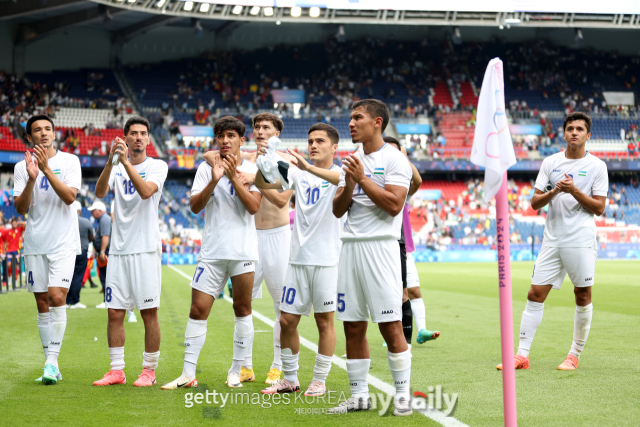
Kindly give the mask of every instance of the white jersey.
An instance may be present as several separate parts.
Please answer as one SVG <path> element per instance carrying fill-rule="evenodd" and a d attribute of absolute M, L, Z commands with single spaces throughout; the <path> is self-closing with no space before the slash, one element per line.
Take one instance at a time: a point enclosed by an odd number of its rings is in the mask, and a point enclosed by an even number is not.
<path fill-rule="evenodd" d="M 356 185 L 353 191 L 352 199 L 342 237 L 343 241 L 383 240 L 389 239 L 399 240 L 401 236 L 402 212 L 394 218 L 375 205 L 360 187 Z M 386 185 L 402 186 L 409 190 L 412 174 L 412 170 L 406 157 L 399 151 L 385 143 L 378 151 L 365 155 L 362 149 L 358 150 L 355 154 L 363 163 L 365 173 L 375 184 L 384 189 Z M 338 187 L 345 187 L 345 173 L 343 169 Z"/>
<path fill-rule="evenodd" d="M 203 232 L 201 250 L 197 260 L 225 260 L 258 261 L 258 240 L 254 217 L 245 208 L 228 178 L 224 174 L 217 184 L 205 208 L 205 224 Z M 203 161 L 198 168 L 191 192 L 192 197 L 203 191 L 212 179 L 212 170 L 209 164 Z M 258 170 L 256 165 L 244 160 L 237 169 L 246 173 L 255 174 Z M 249 192 L 260 192 L 254 184 L 249 187 Z"/>
<path fill-rule="evenodd" d="M 290 263 L 300 265 L 323 266 L 336 266 L 340 256 L 342 222 L 340 218 L 336 218 L 332 211 L 334 198 L 337 190 L 336 186 L 308 172 L 292 167 L 289 171 L 289 180 L 296 192 L 296 203 L 295 216 L 291 241 Z M 334 170 L 339 167 L 333 164 L 330 170 Z"/>
<path fill-rule="evenodd" d="M 121 163 L 113 167 L 109 180 L 109 186 L 115 193 L 114 201 L 113 224 L 110 242 L 110 255 L 126 255 L 157 251 L 161 243 L 158 221 L 158 209 L 163 187 L 168 171 L 167 163 L 161 160 L 148 157 L 142 163 L 133 166 L 145 182 L 151 182 L 157 185 L 158 189 L 150 198 L 143 200 L 137 192 L 124 167 Z"/>
<path fill-rule="evenodd" d="M 553 198 L 549 204 L 542 245 L 552 247 L 592 247 L 596 241 L 596 229 L 594 215 L 580 205 L 572 195 L 561 192 Z M 587 152 L 583 159 L 567 159 L 564 152 L 560 152 L 546 158 L 543 162 L 534 187 L 544 192 L 545 186 L 550 183 L 553 187 L 558 182 L 566 178 L 565 174 L 571 176 L 576 187 L 587 196 L 607 196 L 608 188 L 608 177 L 606 164 L 601 160 Z"/>
<path fill-rule="evenodd" d="M 80 239 L 77 213 L 58 196 L 44 174 L 39 170 L 33 190 L 31 203 L 29 207 L 27 223 L 24 238 L 24 255 L 36 255 L 53 254 L 63 251 L 75 251 L 80 255 Z M 79 158 L 75 155 L 58 151 L 54 157 L 48 159 L 48 164 L 56 176 L 66 185 L 72 188 L 81 189 L 81 170 Z M 29 179 L 25 159 L 16 164 L 14 170 L 14 197 L 20 196 L 25 188 Z"/>

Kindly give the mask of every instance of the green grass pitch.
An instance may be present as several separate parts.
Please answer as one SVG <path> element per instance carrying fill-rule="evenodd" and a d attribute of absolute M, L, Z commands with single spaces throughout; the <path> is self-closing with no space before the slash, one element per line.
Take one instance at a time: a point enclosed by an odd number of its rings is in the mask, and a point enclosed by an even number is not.
<path fill-rule="evenodd" d="M 157 373 L 158 385 L 150 388 L 135 388 L 131 385 L 141 371 L 144 336 L 143 322 L 125 324 L 127 337 L 125 348 L 127 385 L 94 388 L 91 384 L 110 369 L 106 337 L 107 311 L 93 308 L 103 299 L 95 289 L 82 290 L 82 300 L 90 309 L 67 311 L 68 322 L 59 361 L 64 380 L 50 387 L 32 381 L 41 374 L 44 359 L 38 334 L 34 299 L 25 290 L 0 296 L 0 413 L 5 425 L 61 424 L 68 425 L 241 425 L 253 423 L 265 426 L 287 423 L 321 426 L 352 422 L 358 425 L 437 426 L 435 422 L 417 413 L 408 418 L 380 417 L 377 412 L 355 413 L 340 416 L 299 414 L 300 410 L 329 407 L 328 403 L 280 402 L 268 408 L 250 404 L 195 404 L 190 408 L 185 408 L 185 390 L 161 391 L 159 385 L 179 377 L 183 361 L 183 339 L 190 303 L 191 290 L 187 278 L 164 266 L 160 321 L 162 334 L 161 355 Z M 640 420 L 640 262 L 598 261 L 593 297 L 594 313 L 590 335 L 577 372 L 563 372 L 556 369 L 568 352 L 572 340 L 574 309 L 572 286 L 567 280 L 560 291 L 553 291 L 545 304 L 544 317 L 531 349 L 531 369 L 516 372 L 519 426 L 637 426 Z M 440 384 L 445 393 L 458 393 L 458 403 L 452 417 L 472 427 L 502 425 L 502 401 L 501 374 L 494 367 L 500 360 L 499 314 L 496 264 L 485 263 L 418 264 L 429 329 L 443 332 L 438 341 L 413 346 L 412 390 L 425 392 Z M 216 301 L 209 320 L 207 340 L 200 357 L 197 375 L 200 385 L 197 391 L 230 392 L 224 383 L 232 354 L 233 310 L 228 301 Z M 271 327 L 254 318 L 256 332 L 253 359 L 257 380 L 231 393 L 260 393 L 273 357 Z M 517 340 L 521 314 L 524 307 L 533 263 L 512 263 L 513 283 L 514 335 Z M 368 336 L 371 349 L 371 375 L 391 384 L 385 349 L 376 326 L 371 324 Z M 314 352 L 302 347 L 299 376 L 303 390 L 313 377 Z M 330 391 L 349 393 L 347 372 L 333 365 L 327 384 Z M 274 319 L 272 302 L 265 287 L 263 299 L 254 301 L 254 310 Z M 303 318 L 299 331 L 304 338 L 317 343 L 317 333 L 312 319 Z M 335 355 L 343 355 L 345 348 L 342 325 L 336 322 L 338 341 Z M 196 266 L 179 266 L 189 277 Z"/>

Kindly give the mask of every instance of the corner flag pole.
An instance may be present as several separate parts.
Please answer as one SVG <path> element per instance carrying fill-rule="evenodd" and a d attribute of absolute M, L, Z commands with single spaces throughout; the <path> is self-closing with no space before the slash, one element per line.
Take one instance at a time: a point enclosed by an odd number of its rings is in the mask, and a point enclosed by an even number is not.
<path fill-rule="evenodd" d="M 502 180 L 502 184 L 496 196 L 496 216 L 498 260 L 499 297 L 502 359 L 503 396 L 504 412 L 504 426 L 509 427 L 517 427 L 515 372 L 513 351 L 514 347 L 511 274 L 509 228 L 509 218 L 507 184 L 507 173 L 505 172 Z"/>
<path fill-rule="evenodd" d="M 478 103 L 475 132 L 470 162 L 485 168 L 484 190 L 485 188 L 484 200 L 487 204 L 495 195 L 496 199 L 496 213 L 500 315 L 501 335 L 504 417 L 504 426 L 509 427 L 517 427 L 515 373 L 513 351 L 514 346 L 509 231 L 509 216 L 507 182 L 507 169 L 517 163 L 505 110 L 503 64 L 499 58 L 494 58 L 488 64 L 483 81 Z"/>

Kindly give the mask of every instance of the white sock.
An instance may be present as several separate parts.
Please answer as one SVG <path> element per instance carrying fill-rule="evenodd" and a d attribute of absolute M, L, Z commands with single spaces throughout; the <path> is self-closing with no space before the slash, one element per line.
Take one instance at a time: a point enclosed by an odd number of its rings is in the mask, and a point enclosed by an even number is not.
<path fill-rule="evenodd" d="M 49 336 L 49 332 L 50 312 L 44 313 L 38 313 L 37 317 L 39 333 L 46 361 L 48 354 Z"/>
<path fill-rule="evenodd" d="M 412 355 L 410 349 L 400 353 L 394 353 L 388 352 L 388 362 L 396 390 L 395 401 L 402 397 L 410 401 L 410 388 L 411 361 Z"/>
<path fill-rule="evenodd" d="M 368 382 L 368 376 L 371 360 L 369 359 L 348 359 L 346 362 L 348 377 L 349 378 L 352 397 L 368 399 L 369 395 Z"/>
<path fill-rule="evenodd" d="M 533 338 L 542 320 L 543 315 L 544 303 L 539 303 L 531 301 L 527 301 L 525 309 L 523 312 L 522 316 L 520 332 L 520 337 L 517 354 L 528 358 Z"/>
<path fill-rule="evenodd" d="M 592 302 L 586 306 L 576 306 L 576 310 L 574 318 L 574 330 L 572 347 L 569 353 L 579 358 L 584 347 L 589 334 L 591 321 L 592 319 L 593 307 Z"/>
<path fill-rule="evenodd" d="M 51 364 L 58 368 L 58 359 L 63 338 L 67 323 L 66 306 L 62 306 L 60 307 L 50 307 L 49 336 L 49 343 L 46 364 Z"/>
<path fill-rule="evenodd" d="M 423 299 L 419 297 L 418 299 L 410 300 L 411 307 L 418 332 L 422 329 L 426 329 L 426 311 Z"/>
<path fill-rule="evenodd" d="M 314 368 L 314 375 L 313 380 L 316 380 L 325 383 L 332 365 L 332 356 L 326 356 L 321 354 L 317 354 L 315 359 L 316 361 Z"/>
<path fill-rule="evenodd" d="M 242 366 L 247 369 L 250 370 L 252 369 L 252 355 L 248 355 L 250 356 L 246 356 Z"/>
<path fill-rule="evenodd" d="M 150 371 L 154 371 L 157 369 L 159 357 L 160 355 L 160 351 L 158 351 L 153 353 L 149 353 L 145 352 L 143 352 L 143 369 L 146 370 Z"/>
<path fill-rule="evenodd" d="M 207 320 L 196 320 L 189 318 L 185 333 L 184 347 L 185 346 L 183 374 L 191 378 L 196 378 L 196 368 L 199 355 L 205 342 L 207 330 Z"/>
<path fill-rule="evenodd" d="M 298 361 L 299 359 L 299 354 L 292 354 L 292 349 L 286 348 L 282 350 L 281 354 L 282 360 L 282 370 L 284 374 L 284 378 L 289 381 L 293 383 L 298 382 L 298 378 L 297 374 L 299 367 Z"/>
<path fill-rule="evenodd" d="M 124 346 L 122 347 L 117 347 L 109 348 L 109 355 L 111 362 L 110 366 L 112 370 L 123 370 L 125 366 L 124 355 Z"/>
<path fill-rule="evenodd" d="M 235 324 L 233 348 L 233 363 L 229 372 L 235 372 L 239 374 L 243 363 L 245 359 L 250 352 L 252 345 L 254 330 L 252 319 L 252 313 L 244 317 L 235 317 Z"/>
<path fill-rule="evenodd" d="M 275 324 L 273 330 L 274 352 L 274 359 L 270 369 L 274 368 L 282 372 L 282 367 L 281 348 L 280 335 L 281 329 L 279 321 L 281 316 L 281 313 L 279 307 L 280 302 L 274 303 L 274 307 L 276 316 Z"/>

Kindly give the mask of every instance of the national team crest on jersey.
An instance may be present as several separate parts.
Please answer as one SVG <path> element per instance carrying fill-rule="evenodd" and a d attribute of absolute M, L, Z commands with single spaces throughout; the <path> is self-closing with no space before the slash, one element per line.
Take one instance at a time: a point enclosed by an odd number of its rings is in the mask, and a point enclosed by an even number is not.
<path fill-rule="evenodd" d="M 585 171 L 579 171 L 578 175 L 581 176 L 586 176 L 587 172 Z"/>
<path fill-rule="evenodd" d="M 140 174 L 141 178 L 142 178 L 144 179 L 146 175 L 146 172 L 141 172 Z"/>
<path fill-rule="evenodd" d="M 53 171 L 55 175 L 59 175 L 61 174 L 61 170 L 59 169 L 54 169 Z"/>
<path fill-rule="evenodd" d="M 374 171 L 374 175 L 383 175 L 384 173 L 384 168 L 375 168 Z"/>
<path fill-rule="evenodd" d="M 322 184 L 322 188 L 328 188 L 329 184 L 329 182 L 327 181 L 323 181 Z"/>

